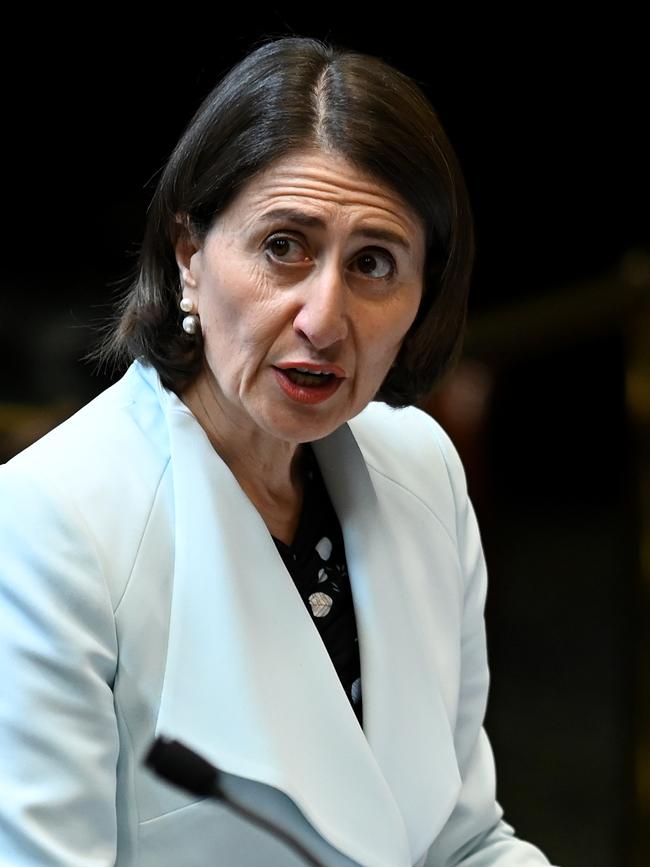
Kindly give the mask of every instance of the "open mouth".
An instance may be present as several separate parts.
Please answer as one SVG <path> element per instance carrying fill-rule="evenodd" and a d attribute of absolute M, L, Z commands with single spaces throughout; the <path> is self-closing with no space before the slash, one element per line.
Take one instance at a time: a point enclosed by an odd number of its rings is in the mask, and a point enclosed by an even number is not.
<path fill-rule="evenodd" d="M 312 387 L 323 387 L 331 382 L 336 378 L 334 374 L 330 373 L 317 373 L 309 372 L 296 368 L 286 368 L 283 371 L 291 381 L 297 385 Z"/>
<path fill-rule="evenodd" d="M 345 378 L 330 372 L 317 372 L 298 367 L 291 367 L 281 368 L 275 367 L 274 370 L 277 381 L 285 395 L 292 400 L 304 404 L 316 404 L 328 400 L 341 386 Z"/>

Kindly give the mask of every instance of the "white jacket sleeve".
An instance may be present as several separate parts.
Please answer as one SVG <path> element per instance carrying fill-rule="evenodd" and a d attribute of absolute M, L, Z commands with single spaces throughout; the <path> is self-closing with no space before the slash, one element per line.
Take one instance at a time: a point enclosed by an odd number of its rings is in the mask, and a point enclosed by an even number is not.
<path fill-rule="evenodd" d="M 457 803 L 449 819 L 431 847 L 423 867 L 534 867 L 550 863 L 538 848 L 514 836 L 514 829 L 502 819 L 503 810 L 496 799 L 496 777 L 493 753 L 483 725 L 488 695 L 489 679 L 484 614 L 487 585 L 487 572 L 477 520 L 467 490 L 465 473 L 459 456 L 450 437 L 439 427 L 439 442 L 445 458 L 455 499 L 458 550 L 466 582 L 462 634 L 460 695 L 454 739 L 462 786 Z"/>
<path fill-rule="evenodd" d="M 108 867 L 116 862 L 116 766 L 119 749 L 112 688 L 117 656 L 117 643 L 111 602 L 98 557 L 84 520 L 62 496 L 11 463 L 0 468 L 0 867 Z"/>

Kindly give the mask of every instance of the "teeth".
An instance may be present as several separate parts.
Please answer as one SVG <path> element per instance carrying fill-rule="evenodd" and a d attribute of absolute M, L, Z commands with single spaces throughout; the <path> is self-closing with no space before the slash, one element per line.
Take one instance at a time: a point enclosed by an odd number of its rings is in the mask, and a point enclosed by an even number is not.
<path fill-rule="evenodd" d="M 324 373 L 326 372 L 318 371 L 313 371 L 305 368 L 295 367 L 297 368 L 292 368 L 292 369 L 302 373 L 305 373 L 315 375 L 328 375 Z"/>

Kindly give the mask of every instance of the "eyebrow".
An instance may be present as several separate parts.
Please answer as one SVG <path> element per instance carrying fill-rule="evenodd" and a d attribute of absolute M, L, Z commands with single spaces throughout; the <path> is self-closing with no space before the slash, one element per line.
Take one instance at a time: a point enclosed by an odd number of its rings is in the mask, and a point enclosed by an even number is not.
<path fill-rule="evenodd" d="M 280 219 L 285 219 L 303 226 L 317 228 L 323 230 L 327 228 L 325 221 L 319 217 L 307 214 L 301 211 L 290 208 L 276 208 L 262 215 L 259 222 L 268 223 Z M 410 254 L 412 249 L 408 241 L 401 235 L 389 229 L 374 227 L 357 228 L 352 232 L 352 236 L 363 236 L 396 244 Z"/>

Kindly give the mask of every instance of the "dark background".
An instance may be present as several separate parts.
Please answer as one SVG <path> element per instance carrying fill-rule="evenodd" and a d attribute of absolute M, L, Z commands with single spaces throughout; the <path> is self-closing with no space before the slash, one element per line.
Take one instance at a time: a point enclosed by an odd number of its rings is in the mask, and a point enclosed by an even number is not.
<path fill-rule="evenodd" d="M 104 318 L 117 283 L 131 265 L 143 232 L 147 206 L 163 163 L 204 95 L 260 36 L 311 35 L 380 56 L 417 80 L 433 103 L 463 166 L 476 219 L 477 249 L 465 358 L 457 377 L 428 407 L 451 432 L 463 457 L 484 540 L 491 582 L 487 609 L 492 688 L 487 724 L 497 758 L 499 798 L 519 835 L 535 841 L 555 864 L 609 867 L 646 863 L 641 823 L 646 805 L 638 788 L 643 669 L 639 662 L 646 597 L 641 585 L 639 552 L 644 519 L 639 487 L 646 431 L 630 398 L 630 369 L 636 370 L 646 332 L 638 329 L 648 309 L 647 275 L 642 264 L 650 242 L 646 73 L 639 22 L 620 16 L 570 24 L 565 17 L 472 17 L 429 21 L 403 9 L 371 10 L 352 25 L 347 14 L 270 6 L 228 19 L 188 8 L 137 32 L 127 19 L 59 22 L 55 33 L 41 20 L 38 32 L 16 35 L 17 56 L 2 61 L 4 130 L 3 223 L 4 260 L 0 282 L 0 455 L 7 458 L 111 382 L 80 359 L 94 341 L 92 326 Z"/>

